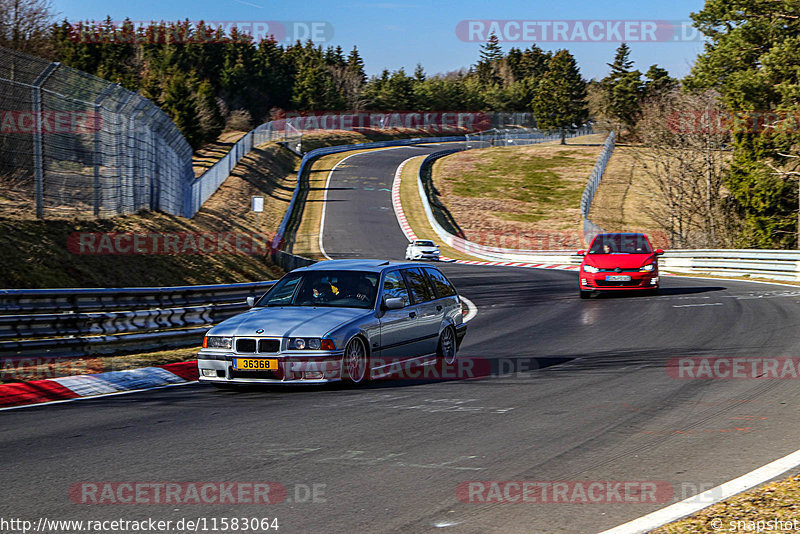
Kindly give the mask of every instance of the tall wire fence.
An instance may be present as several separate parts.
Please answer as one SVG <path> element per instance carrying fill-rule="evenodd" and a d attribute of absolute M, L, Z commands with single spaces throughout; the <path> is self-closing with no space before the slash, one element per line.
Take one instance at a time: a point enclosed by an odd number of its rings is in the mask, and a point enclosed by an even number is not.
<path fill-rule="evenodd" d="M 295 154 L 302 155 L 302 133 L 287 121 L 279 120 L 263 124 L 250 131 L 237 141 L 226 155 L 219 160 L 199 177 L 189 182 L 184 199 L 183 215 L 190 218 L 194 216 L 219 187 L 225 181 L 239 161 L 250 153 L 254 147 L 267 142 L 276 141 L 282 143 Z"/>
<path fill-rule="evenodd" d="M 611 131 L 606 139 L 600 154 L 590 174 L 589 179 L 582 195 L 580 207 L 584 225 L 584 236 L 587 244 L 599 233 L 605 231 L 594 223 L 588 217 L 594 197 L 599 186 L 608 163 L 613 153 L 615 146 L 615 132 Z"/>
<path fill-rule="evenodd" d="M 466 135 L 466 149 L 503 146 L 518 146 L 535 144 L 569 138 L 592 134 L 592 126 L 581 127 L 581 128 L 565 130 L 540 130 L 533 128 L 512 128 L 508 129 L 496 128 Z"/>
<path fill-rule="evenodd" d="M 182 216 L 185 184 L 193 179 L 191 148 L 169 117 L 150 101 L 120 86 L 63 65 L 0 47 L 0 184 L 8 201 L 20 211 L 35 212 L 36 217 L 104 217 L 151 209 Z"/>

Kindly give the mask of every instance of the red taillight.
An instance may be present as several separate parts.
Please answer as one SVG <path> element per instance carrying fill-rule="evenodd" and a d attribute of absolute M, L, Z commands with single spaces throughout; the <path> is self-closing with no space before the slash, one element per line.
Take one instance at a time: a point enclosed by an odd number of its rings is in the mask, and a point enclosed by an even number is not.
<path fill-rule="evenodd" d="M 335 345 L 333 341 L 328 339 L 322 339 L 321 342 L 321 350 L 336 350 Z"/>
<path fill-rule="evenodd" d="M 202 348 L 207 348 L 207 336 L 204 336 L 202 344 Z"/>

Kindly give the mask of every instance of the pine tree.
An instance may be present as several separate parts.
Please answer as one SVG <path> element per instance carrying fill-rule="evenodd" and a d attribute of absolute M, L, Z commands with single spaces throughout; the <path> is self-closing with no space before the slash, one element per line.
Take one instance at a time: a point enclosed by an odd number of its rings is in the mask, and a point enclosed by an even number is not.
<path fill-rule="evenodd" d="M 492 33 L 489 37 L 488 41 L 481 47 L 480 54 L 480 58 L 476 66 L 476 73 L 480 82 L 486 85 L 491 85 L 500 84 L 502 80 L 499 73 L 499 63 L 505 57 L 496 34 Z"/>
<path fill-rule="evenodd" d="M 200 127 L 197 106 L 186 75 L 182 73 L 175 73 L 167 80 L 161 103 L 161 107 L 171 118 L 191 146 L 196 149 L 202 144 L 203 138 Z"/>
<path fill-rule="evenodd" d="M 643 89 L 641 74 L 638 70 L 633 70 L 633 61 L 629 58 L 630 48 L 623 42 L 617 49 L 613 62 L 607 64 L 612 71 L 601 81 L 604 93 L 603 108 L 606 115 L 623 127 L 627 128 L 629 132 L 633 131 L 641 112 Z"/>
<path fill-rule="evenodd" d="M 564 144 L 565 130 L 583 125 L 588 117 L 588 112 L 586 98 L 586 84 L 581 75 L 574 58 L 567 50 L 560 50 L 553 55 L 548 65 L 548 69 L 539 80 L 532 103 L 532 108 L 539 127 L 546 129 L 560 129 L 562 133 L 561 143 Z"/>
<path fill-rule="evenodd" d="M 348 71 L 355 74 L 360 77 L 362 83 L 366 83 L 367 77 L 365 73 L 364 63 L 355 45 L 348 56 L 346 63 L 346 67 Z"/>

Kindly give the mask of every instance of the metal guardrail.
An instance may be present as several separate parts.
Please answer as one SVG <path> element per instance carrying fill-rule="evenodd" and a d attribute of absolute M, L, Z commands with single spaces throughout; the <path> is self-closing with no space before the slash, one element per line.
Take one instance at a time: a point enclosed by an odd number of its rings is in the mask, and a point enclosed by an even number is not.
<path fill-rule="evenodd" d="M 550 262 L 557 261 L 561 263 L 580 263 L 580 257 L 569 257 L 574 253 L 567 251 L 510 249 L 498 247 L 491 247 L 472 242 L 448 232 L 443 225 L 443 221 L 438 220 L 431 204 L 437 202 L 432 193 L 432 184 L 430 184 L 430 170 L 434 162 L 440 158 L 462 150 L 473 148 L 484 148 L 476 145 L 468 148 L 449 149 L 435 152 L 428 155 L 421 163 L 418 173 L 418 186 L 420 198 L 430 224 L 441 240 L 450 247 L 461 252 L 489 261 Z M 567 132 L 566 138 L 570 138 L 593 133 L 591 128 L 582 128 Z M 561 131 L 555 137 L 544 135 L 535 138 L 537 143 L 561 139 Z"/>
<path fill-rule="evenodd" d="M 698 274 L 706 274 L 726 276 L 739 276 L 758 277 L 791 281 L 800 281 L 800 251 L 786 250 L 726 249 L 699 249 L 695 250 L 669 250 L 661 257 L 660 262 L 662 268 L 671 271 Z"/>
<path fill-rule="evenodd" d="M 133 348 L 145 350 L 154 347 L 198 345 L 209 326 L 247 309 L 245 297 L 260 295 L 273 285 L 274 281 L 218 285 L 143 288 L 85 289 L 0 290 L 0 354 L 4 357 L 27 357 L 31 355 L 50 357 L 75 357 Z"/>

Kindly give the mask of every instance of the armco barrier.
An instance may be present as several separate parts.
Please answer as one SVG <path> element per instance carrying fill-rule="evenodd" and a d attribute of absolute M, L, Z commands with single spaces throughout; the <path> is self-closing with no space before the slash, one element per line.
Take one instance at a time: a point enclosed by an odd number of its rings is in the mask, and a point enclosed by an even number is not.
<path fill-rule="evenodd" d="M 121 350 L 145 350 L 174 346 L 197 345 L 201 342 L 203 333 L 212 325 L 247 309 L 245 297 L 263 294 L 274 282 L 261 282 L 219 285 L 148 288 L 84 289 L 0 290 L 0 356 L 7 358 L 36 356 L 41 357 L 71 357 L 105 353 Z"/>
<path fill-rule="evenodd" d="M 782 250 L 730 249 L 725 250 L 697 249 L 695 250 L 670 250 L 661 258 L 660 263 L 663 268 L 671 271 L 698 274 L 707 274 L 727 276 L 741 276 L 758 277 L 791 281 L 800 281 L 800 251 Z"/>
<path fill-rule="evenodd" d="M 731 249 L 699 249 L 695 250 L 668 250 L 659 260 L 662 270 L 697 275 L 709 274 L 714 275 L 759 277 L 777 280 L 800 281 L 800 251 L 785 250 Z M 418 173 L 418 192 L 429 223 L 442 242 L 454 249 L 481 259 L 491 261 L 572 264 L 579 264 L 583 258 L 571 250 L 526 250 L 484 246 L 449 233 L 436 218 L 432 209 L 429 195 L 430 185 L 425 182 L 429 180 L 430 168 L 435 160 L 456 152 L 461 149 L 449 149 L 432 153 L 423 160 Z M 592 176 L 601 176 L 613 148 L 614 137 L 610 135 L 606 142 L 605 156 L 601 155 L 602 165 L 596 165 Z M 587 212 L 600 178 L 590 181 L 582 199 L 581 210 Z"/>

